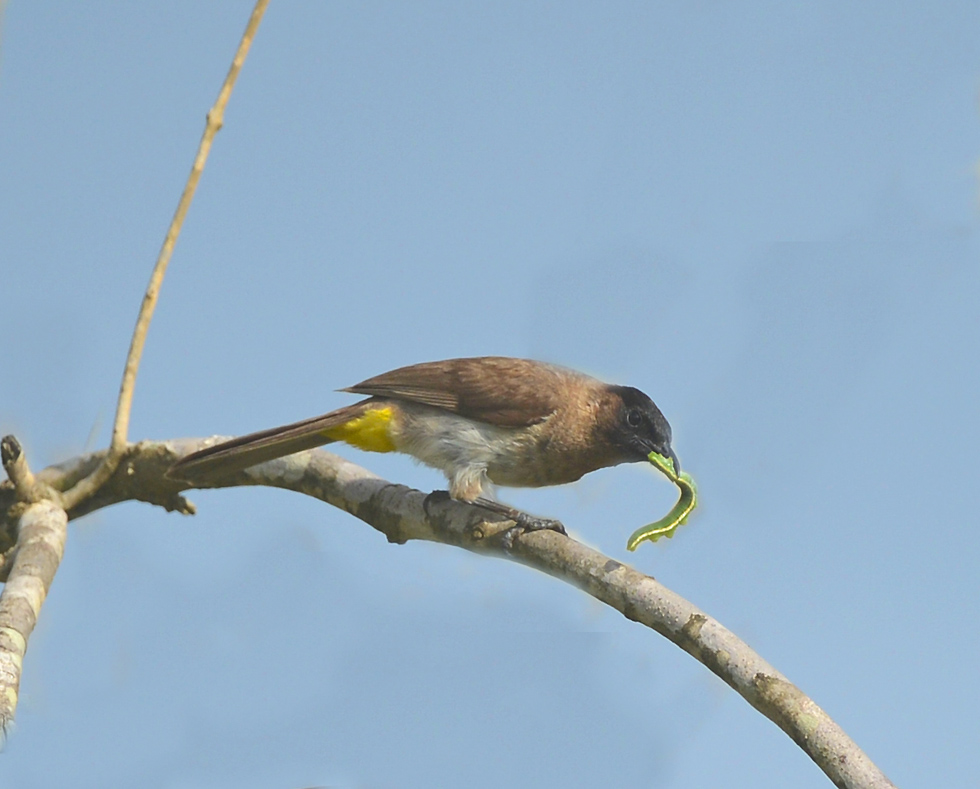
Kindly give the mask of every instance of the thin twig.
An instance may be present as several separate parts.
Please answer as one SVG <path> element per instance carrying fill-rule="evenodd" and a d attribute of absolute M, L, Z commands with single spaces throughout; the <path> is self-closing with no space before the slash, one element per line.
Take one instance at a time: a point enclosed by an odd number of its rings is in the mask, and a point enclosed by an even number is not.
<path fill-rule="evenodd" d="M 500 535 L 513 525 L 511 521 L 488 522 L 484 511 L 448 500 L 434 502 L 418 491 L 391 483 L 350 462 L 320 449 L 276 460 L 229 476 L 212 487 L 260 485 L 284 488 L 315 497 L 354 515 L 384 534 L 391 543 L 420 539 L 445 543 L 498 558 L 517 561 L 572 584 L 633 620 L 658 632 L 695 657 L 789 735 L 837 786 L 852 789 L 893 789 L 893 784 L 821 708 L 720 623 L 652 578 L 573 539 L 545 531 L 519 537 L 511 551 L 504 550 Z M 192 509 L 179 494 L 186 486 L 165 478 L 163 473 L 179 457 L 214 442 L 198 440 L 174 442 L 142 442 L 133 446 L 126 460 L 126 474 L 119 474 L 70 515 L 75 517 L 124 500 L 137 499 L 185 512 Z M 99 454 L 81 457 L 38 473 L 39 480 L 60 489 L 100 460 Z M 0 489 L 0 522 L 11 495 Z"/>
<path fill-rule="evenodd" d="M 11 571 L 0 597 L 0 736 L 5 737 L 13 720 L 17 704 L 23 661 L 28 642 L 57 569 L 63 556 L 67 532 L 67 513 L 51 501 L 40 501 L 30 505 L 19 518 L 17 548 Z"/>
<path fill-rule="evenodd" d="M 139 312 L 122 378 L 109 450 L 102 464 L 90 475 L 65 494 L 64 503 L 67 508 L 71 508 L 94 493 L 112 476 L 125 453 L 135 381 L 149 326 L 158 298 L 161 284 L 209 154 L 214 137 L 223 125 L 224 113 L 233 88 L 268 4 L 270 0 L 257 0 L 233 61 L 214 105 L 208 113 L 206 126 L 191 171 L 156 262 Z"/>

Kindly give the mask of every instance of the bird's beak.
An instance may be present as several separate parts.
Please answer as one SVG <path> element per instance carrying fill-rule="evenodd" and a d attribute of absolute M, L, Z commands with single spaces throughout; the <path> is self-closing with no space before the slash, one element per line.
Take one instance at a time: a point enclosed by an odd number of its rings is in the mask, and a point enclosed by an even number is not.
<path fill-rule="evenodd" d="M 672 460 L 675 474 L 678 476 L 680 475 L 681 469 L 679 460 L 676 454 L 672 448 L 669 448 L 665 456 L 668 457 Z"/>

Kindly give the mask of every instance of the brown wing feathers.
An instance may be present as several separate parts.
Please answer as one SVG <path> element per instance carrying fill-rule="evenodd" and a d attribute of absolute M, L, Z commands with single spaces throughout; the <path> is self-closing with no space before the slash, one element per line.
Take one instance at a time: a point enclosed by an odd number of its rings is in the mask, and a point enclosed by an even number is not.
<path fill-rule="evenodd" d="M 481 357 L 417 364 L 382 374 L 340 391 L 383 397 L 399 398 L 442 408 L 465 417 L 503 427 L 524 427 L 540 422 L 555 411 L 559 404 L 558 385 L 567 372 L 539 362 L 503 357 Z"/>

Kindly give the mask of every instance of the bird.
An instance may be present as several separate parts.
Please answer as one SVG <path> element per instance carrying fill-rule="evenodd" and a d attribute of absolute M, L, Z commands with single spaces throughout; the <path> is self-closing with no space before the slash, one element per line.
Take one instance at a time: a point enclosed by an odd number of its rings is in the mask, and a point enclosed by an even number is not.
<path fill-rule="evenodd" d="M 497 356 L 486 356 L 421 363 L 395 369 L 338 391 L 367 396 L 361 401 L 312 418 L 238 437 L 194 452 L 177 460 L 166 472 L 168 478 L 192 484 L 210 481 L 273 459 L 339 441 L 370 452 L 401 452 L 446 474 L 449 497 L 509 517 L 524 531 L 550 529 L 565 533 L 560 521 L 531 515 L 496 501 L 495 487 L 540 487 L 572 483 L 591 471 L 624 463 L 646 461 L 652 451 L 672 460 L 676 473 L 680 472 L 669 423 L 652 399 L 637 388 L 608 384 L 584 373 L 539 361 Z"/>

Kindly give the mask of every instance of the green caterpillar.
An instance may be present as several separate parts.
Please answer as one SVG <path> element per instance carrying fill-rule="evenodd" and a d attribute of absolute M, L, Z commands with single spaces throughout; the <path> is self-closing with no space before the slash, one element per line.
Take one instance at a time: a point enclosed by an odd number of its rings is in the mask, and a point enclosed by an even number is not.
<path fill-rule="evenodd" d="M 627 543 L 628 551 L 634 551 L 639 544 L 646 540 L 653 542 L 662 537 L 672 537 L 678 526 L 684 523 L 697 504 L 697 489 L 692 477 L 684 471 L 677 475 L 672 460 L 652 451 L 648 457 L 649 461 L 670 479 L 680 490 L 680 497 L 667 516 L 655 522 L 639 528 L 630 537 Z"/>

